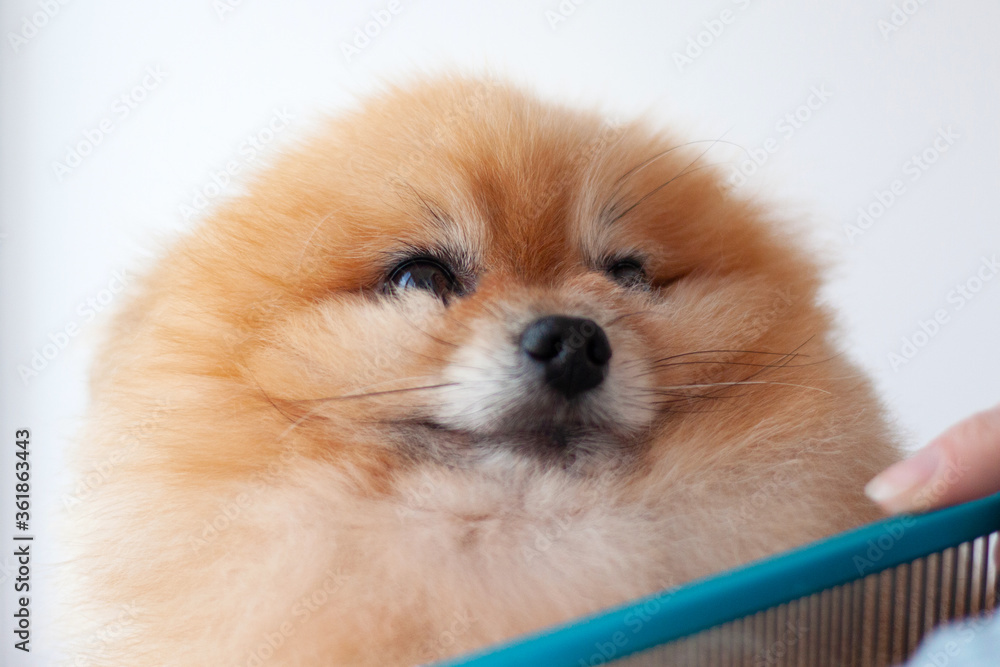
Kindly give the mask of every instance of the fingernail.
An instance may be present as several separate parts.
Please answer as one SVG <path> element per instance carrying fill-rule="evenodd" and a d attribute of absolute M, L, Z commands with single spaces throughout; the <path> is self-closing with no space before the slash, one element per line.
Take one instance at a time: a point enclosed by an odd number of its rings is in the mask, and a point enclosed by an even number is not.
<path fill-rule="evenodd" d="M 874 478 L 865 486 L 865 493 L 870 499 L 891 511 L 901 511 L 909 508 L 904 501 L 913 492 L 931 480 L 938 467 L 941 457 L 937 447 L 929 445 L 910 458 L 892 465 Z"/>

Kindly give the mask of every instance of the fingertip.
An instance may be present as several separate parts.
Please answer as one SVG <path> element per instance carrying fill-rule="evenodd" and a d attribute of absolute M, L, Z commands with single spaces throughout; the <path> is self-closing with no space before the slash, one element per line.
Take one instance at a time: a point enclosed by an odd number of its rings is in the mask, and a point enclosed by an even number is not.
<path fill-rule="evenodd" d="M 941 453 L 937 447 L 929 446 L 917 452 L 914 456 L 894 464 L 872 479 L 865 487 L 865 494 L 886 512 L 891 514 L 922 509 L 920 500 L 922 496 L 921 491 L 934 477 L 941 464 Z"/>

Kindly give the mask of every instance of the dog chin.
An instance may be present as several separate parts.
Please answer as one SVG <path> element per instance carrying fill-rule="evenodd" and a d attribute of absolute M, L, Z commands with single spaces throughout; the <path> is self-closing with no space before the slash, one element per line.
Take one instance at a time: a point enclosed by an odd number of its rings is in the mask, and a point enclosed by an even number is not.
<path fill-rule="evenodd" d="M 541 421 L 535 424 L 527 420 L 510 423 L 503 428 L 482 431 L 454 428 L 429 420 L 402 421 L 394 426 L 395 438 L 409 459 L 428 461 L 452 467 L 491 467 L 511 463 L 533 462 L 545 467 L 575 473 L 586 473 L 598 468 L 603 472 L 631 461 L 642 447 L 640 439 L 608 426 L 570 422 Z"/>

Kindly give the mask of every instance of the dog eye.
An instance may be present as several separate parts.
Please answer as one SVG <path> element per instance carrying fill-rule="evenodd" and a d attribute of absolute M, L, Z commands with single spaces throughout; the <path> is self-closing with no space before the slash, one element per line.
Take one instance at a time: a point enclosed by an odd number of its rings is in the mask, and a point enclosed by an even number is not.
<path fill-rule="evenodd" d="M 447 268 L 437 261 L 426 258 L 408 260 L 399 265 L 390 272 L 385 286 L 391 290 L 421 289 L 429 291 L 439 297 L 443 298 L 458 291 L 458 285 L 453 275 Z"/>
<path fill-rule="evenodd" d="M 647 278 L 642 266 L 637 260 L 631 259 L 624 259 L 611 264 L 606 270 L 609 277 L 623 287 L 639 287 L 648 285 Z"/>

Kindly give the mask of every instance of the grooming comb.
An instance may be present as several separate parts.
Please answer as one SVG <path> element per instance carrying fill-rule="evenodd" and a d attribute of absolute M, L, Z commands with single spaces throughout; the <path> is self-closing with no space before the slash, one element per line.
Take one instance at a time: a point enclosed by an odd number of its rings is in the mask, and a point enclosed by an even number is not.
<path fill-rule="evenodd" d="M 1000 493 L 986 498 L 925 514 L 889 518 L 742 567 L 655 594 L 615 608 L 441 664 L 456 667 L 538 666 L 543 667 L 589 667 L 595 665 L 741 666 L 788 665 L 874 667 L 899 664 L 915 651 L 922 637 L 934 627 L 953 619 L 986 614 L 1000 605 L 1000 579 L 990 556 L 1000 536 Z"/>

